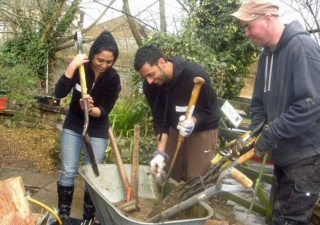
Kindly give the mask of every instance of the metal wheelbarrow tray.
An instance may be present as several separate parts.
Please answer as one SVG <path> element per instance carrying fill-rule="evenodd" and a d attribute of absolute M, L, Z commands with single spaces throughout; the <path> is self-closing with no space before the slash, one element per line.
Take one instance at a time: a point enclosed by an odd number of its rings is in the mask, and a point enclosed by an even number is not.
<path fill-rule="evenodd" d="M 126 199 L 124 186 L 123 186 L 118 168 L 116 164 L 98 164 L 100 175 L 96 177 L 90 165 L 83 166 L 79 168 L 78 172 L 84 179 L 88 185 L 89 192 L 92 198 L 97 213 L 97 217 L 99 218 L 102 225 L 129 225 L 152 224 L 159 224 L 157 223 L 153 223 L 137 221 L 125 216 L 115 204 Z M 161 196 L 154 176 L 151 172 L 149 166 L 139 165 L 139 180 L 138 193 L 139 197 L 149 199 L 147 198 L 159 200 Z M 164 222 L 161 224 L 188 225 L 204 225 L 206 220 L 213 216 L 213 210 L 209 205 L 201 201 L 199 204 L 195 205 L 189 210 L 193 211 L 193 215 L 188 218 L 188 213 L 184 213 L 183 220 L 173 220 Z M 125 170 L 127 174 L 131 174 L 131 164 L 124 164 Z M 129 177 L 128 176 L 130 182 L 130 175 Z"/>

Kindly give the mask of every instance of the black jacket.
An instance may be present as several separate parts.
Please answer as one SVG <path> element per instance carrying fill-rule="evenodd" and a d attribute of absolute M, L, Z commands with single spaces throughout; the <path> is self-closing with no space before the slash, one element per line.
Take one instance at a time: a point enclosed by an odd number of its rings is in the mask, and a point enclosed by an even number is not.
<path fill-rule="evenodd" d="M 177 130 L 177 126 L 180 116 L 185 114 L 192 92 L 194 85 L 194 77 L 201 77 L 205 80 L 205 84 L 202 85 L 196 105 L 193 114 L 197 119 L 197 123 L 193 131 L 194 132 L 198 132 L 218 128 L 218 121 L 220 117 L 220 111 L 216 93 L 211 84 L 210 83 L 209 77 L 205 70 L 199 65 L 181 58 L 179 57 L 173 57 L 168 59 L 173 65 L 174 70 L 173 77 L 171 81 L 160 86 L 154 84 L 150 84 L 145 80 L 143 84 L 143 90 L 151 108 L 153 119 L 154 127 L 156 135 L 162 133 L 168 133 L 170 126 Z"/>
<path fill-rule="evenodd" d="M 274 163 L 280 166 L 285 166 L 293 162 L 312 156 L 320 154 L 320 47 L 316 43 L 297 21 L 286 25 L 282 35 L 274 51 L 272 51 L 266 46 L 259 57 L 257 73 L 251 105 L 252 119 L 252 124 L 250 128 L 252 129 L 263 120 L 266 118 L 269 125 L 267 135 L 273 143 L 277 143 L 277 148 L 273 151 L 271 156 Z"/>

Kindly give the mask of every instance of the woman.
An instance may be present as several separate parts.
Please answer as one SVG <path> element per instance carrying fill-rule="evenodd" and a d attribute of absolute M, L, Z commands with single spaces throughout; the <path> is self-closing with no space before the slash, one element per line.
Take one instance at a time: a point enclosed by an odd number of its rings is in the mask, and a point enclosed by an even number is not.
<path fill-rule="evenodd" d="M 70 104 L 70 108 L 63 125 L 61 141 L 61 171 L 59 179 L 57 183 L 59 215 L 63 220 L 69 218 L 74 188 L 74 180 L 78 167 L 78 163 L 82 145 L 82 134 L 84 123 L 83 101 L 81 93 L 81 89 L 79 75 L 79 68 L 83 63 L 85 69 L 87 88 L 87 92 L 89 119 L 88 133 L 97 163 L 101 164 L 103 160 L 107 144 L 109 123 L 108 116 L 116 101 L 121 90 L 120 77 L 116 70 L 112 67 L 116 61 L 119 53 L 118 47 L 113 37 L 108 31 L 103 31 L 93 43 L 90 49 L 89 55 L 83 54 L 79 54 L 74 58 L 56 84 L 55 93 L 56 97 L 61 98 L 67 96 L 70 91 L 73 90 L 72 100 Z M 87 188 L 86 186 L 84 196 L 84 205 L 83 220 L 90 220 L 94 218 L 95 213 L 95 209 Z M 85 164 L 89 164 L 90 161 L 86 151 L 85 154 Z"/>

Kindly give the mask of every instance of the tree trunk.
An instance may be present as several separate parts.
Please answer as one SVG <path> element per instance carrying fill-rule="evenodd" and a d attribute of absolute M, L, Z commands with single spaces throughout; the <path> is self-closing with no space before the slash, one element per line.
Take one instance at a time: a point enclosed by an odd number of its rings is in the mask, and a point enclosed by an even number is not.
<path fill-rule="evenodd" d="M 128 23 L 130 27 L 132 33 L 135 39 L 138 46 L 140 46 L 142 45 L 142 41 L 136 26 L 135 22 L 130 15 L 132 15 L 131 14 L 129 6 L 128 0 L 123 0 L 123 11 L 125 12 Z"/>
<path fill-rule="evenodd" d="M 21 176 L 17 177 L 11 178 L 0 182 L 0 224 L 11 225 L 34 225 L 35 223 L 33 219 L 31 210 L 30 209 L 27 197 L 25 195 L 25 191 Z"/>
<path fill-rule="evenodd" d="M 159 0 L 160 21 L 160 25 L 161 31 L 166 33 L 167 29 L 166 31 L 166 17 L 165 8 L 165 4 L 164 0 Z"/>

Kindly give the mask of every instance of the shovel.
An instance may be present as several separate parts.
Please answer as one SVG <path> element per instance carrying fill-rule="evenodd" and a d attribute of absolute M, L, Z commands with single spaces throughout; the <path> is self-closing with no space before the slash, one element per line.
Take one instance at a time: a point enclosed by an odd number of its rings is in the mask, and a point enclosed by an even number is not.
<path fill-rule="evenodd" d="M 96 176 L 99 176 L 99 172 L 92 147 L 87 131 L 89 124 L 88 100 L 88 99 L 84 97 L 87 95 L 87 90 L 85 74 L 84 65 L 82 64 L 79 68 L 80 81 L 82 97 L 83 98 L 84 114 L 84 128 L 82 134 L 82 139 L 86 150 L 89 156 L 89 157 L 93 171 Z M 77 30 L 74 36 L 74 38 L 78 54 L 82 54 L 82 38 L 81 31 Z"/>
<path fill-rule="evenodd" d="M 185 138 L 181 135 L 179 134 L 174 154 L 169 167 L 168 172 L 162 184 L 161 194 L 162 198 L 164 198 L 168 195 L 171 190 L 171 186 L 168 182 L 173 172 L 173 168 L 178 154 L 181 148 L 182 143 L 183 143 Z M 186 120 L 187 119 L 191 119 L 199 94 L 201 87 L 205 82 L 203 78 L 199 77 L 195 77 L 194 80 L 195 85 L 194 86 L 185 115 Z M 161 179 L 161 176 L 159 176 L 158 179 Z"/>

